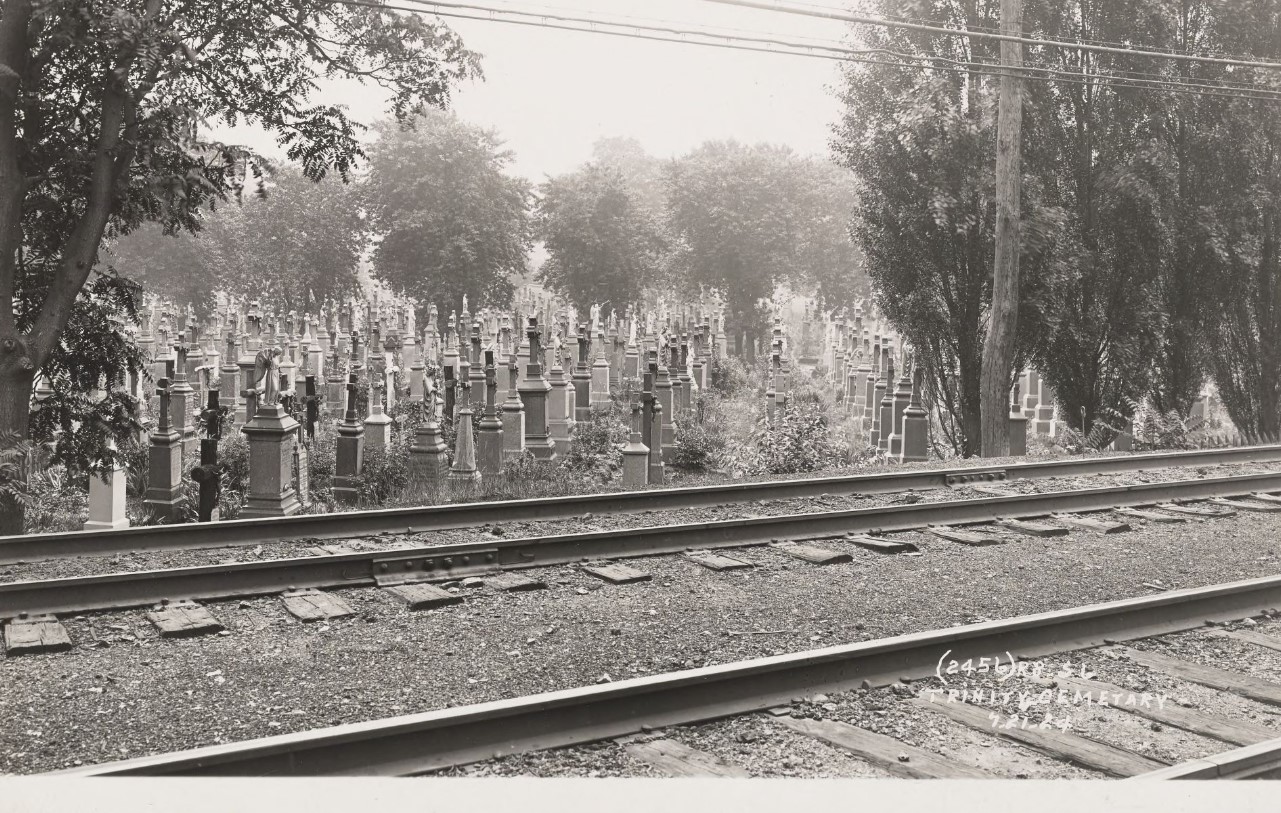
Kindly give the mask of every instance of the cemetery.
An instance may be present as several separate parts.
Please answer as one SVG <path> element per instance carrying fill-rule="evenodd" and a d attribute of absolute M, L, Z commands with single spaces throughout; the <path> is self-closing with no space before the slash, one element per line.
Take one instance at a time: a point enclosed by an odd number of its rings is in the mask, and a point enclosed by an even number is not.
<path fill-rule="evenodd" d="M 857 0 L 823 5 L 777 0 L 476 0 L 0 0 L 0 800 L 16 809 L 53 809 L 73 776 L 254 778 L 183 791 L 181 809 L 392 807 L 378 793 L 409 785 L 411 805 L 489 809 L 491 786 L 554 810 L 700 807 L 700 785 L 598 783 L 598 789 L 521 780 L 716 778 L 709 798 L 730 809 L 815 805 L 817 783 L 754 783 L 754 779 L 830 779 L 844 801 L 926 777 L 929 806 L 983 809 L 1020 779 L 1069 781 L 1099 810 L 1131 801 L 1247 808 L 1228 792 L 1168 791 L 1168 779 L 1281 779 L 1281 115 L 1281 1 Z M 91 789 L 91 805 L 173 806 L 147 782 Z M 419 777 L 399 784 L 288 783 L 314 777 Z M 1033 803 L 1054 811 L 1075 801 L 1055 787 Z"/>

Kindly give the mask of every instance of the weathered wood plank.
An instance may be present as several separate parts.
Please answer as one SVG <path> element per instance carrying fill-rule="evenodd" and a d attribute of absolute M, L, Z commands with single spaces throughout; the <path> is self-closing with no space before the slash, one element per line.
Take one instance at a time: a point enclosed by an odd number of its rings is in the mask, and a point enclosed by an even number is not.
<path fill-rule="evenodd" d="M 220 632 L 224 627 L 207 608 L 192 601 L 179 601 L 164 605 L 159 605 L 146 614 L 148 619 L 158 630 L 161 637 L 189 637 Z"/>
<path fill-rule="evenodd" d="M 651 575 L 626 565 L 606 563 L 608 564 L 583 565 L 583 570 L 597 577 L 614 584 L 628 584 L 651 580 Z"/>
<path fill-rule="evenodd" d="M 1194 506 L 1174 503 L 1161 503 L 1157 507 L 1164 511 L 1191 516 L 1210 518 L 1225 518 L 1235 516 L 1237 512 L 1229 508 L 1214 508 Z"/>
<path fill-rule="evenodd" d="M 504 591 L 513 592 L 547 589 L 547 584 L 540 580 L 532 579 L 520 574 L 505 571 L 487 576 L 486 579 L 490 585 Z"/>
<path fill-rule="evenodd" d="M 669 777 L 750 777 L 749 772 L 712 754 L 694 749 L 669 739 L 658 739 L 650 742 L 629 744 L 624 748 L 630 755 L 656 767 Z"/>
<path fill-rule="evenodd" d="M 311 622 L 351 616 L 355 614 L 351 607 L 338 596 L 316 590 L 309 589 L 283 593 L 281 597 L 287 611 L 304 622 Z"/>
<path fill-rule="evenodd" d="M 1152 698 L 1146 706 L 1142 704 L 1144 694 L 1101 681 L 1076 677 L 1056 678 L 1059 688 L 1074 692 L 1089 693 L 1094 703 L 1102 695 L 1108 699 L 1108 703 L 1119 710 L 1231 744 L 1246 745 L 1271 739 L 1277 735 L 1273 730 L 1246 721 L 1221 718 L 1184 708 L 1167 698 L 1163 704 Z"/>
<path fill-rule="evenodd" d="M 1227 637 L 1276 651 L 1281 651 L 1281 638 L 1253 630 L 1212 630 L 1209 634 L 1221 637 Z"/>
<path fill-rule="evenodd" d="M 386 587 L 382 588 L 403 602 L 412 610 L 421 610 L 463 603 L 463 595 L 448 592 L 437 586 L 426 583 L 413 583 Z"/>
<path fill-rule="evenodd" d="M 800 544 L 792 543 L 777 545 L 778 549 L 795 558 L 817 565 L 827 565 L 851 562 L 853 558 L 851 554 Z"/>
<path fill-rule="evenodd" d="M 1160 523 L 1171 524 L 1185 522 L 1184 518 L 1149 510 L 1124 507 L 1120 507 L 1112 509 L 1115 513 Z"/>
<path fill-rule="evenodd" d="M 1027 535 L 1043 538 L 1065 536 L 1069 533 L 1068 529 L 1037 522 L 1013 519 L 998 519 L 997 524 L 1001 527 Z"/>
<path fill-rule="evenodd" d="M 1207 666 L 1162 654 L 1125 647 L 1118 647 L 1113 650 L 1124 654 L 1134 662 L 1170 675 L 1268 704 L 1281 706 L 1281 685 L 1248 675 Z"/>
<path fill-rule="evenodd" d="M 71 640 L 65 628 L 51 615 L 43 615 L 22 619 L 13 619 L 4 627 L 5 652 L 9 656 L 65 651 L 72 648 Z"/>
<path fill-rule="evenodd" d="M 911 701 L 920 707 L 949 718 L 978 730 L 1018 742 L 1057 759 L 1061 759 L 1115 776 L 1127 777 L 1159 769 L 1166 764 L 1115 746 L 1067 732 L 1029 728 L 1001 728 L 993 726 L 989 711 L 963 702 L 934 702 L 918 697 Z"/>
<path fill-rule="evenodd" d="M 965 530 L 944 526 L 930 526 L 927 530 L 932 534 L 945 540 L 972 546 L 981 546 L 1003 544 L 1004 540 L 996 536 L 972 530 Z"/>
<path fill-rule="evenodd" d="M 751 563 L 707 551 L 697 551 L 686 554 L 688 558 L 696 563 L 714 571 L 723 571 L 743 569 L 749 569 L 755 566 Z"/>
<path fill-rule="evenodd" d="M 1077 514 L 1055 513 L 1050 516 L 1057 521 L 1077 527 L 1095 531 L 1105 534 L 1113 534 L 1131 531 L 1131 527 L 1128 523 L 1111 522 Z"/>
<path fill-rule="evenodd" d="M 993 778 L 991 774 L 976 768 L 956 763 L 942 756 L 899 741 L 891 737 L 863 729 L 840 721 L 816 720 L 788 716 L 776 718 L 779 723 L 792 730 L 843 749 L 897 776 L 909 778 Z M 907 761 L 900 760 L 901 755 L 907 756 Z"/>
<path fill-rule="evenodd" d="M 912 552 L 918 551 L 918 547 L 914 544 L 906 541 L 873 536 L 862 534 L 856 534 L 846 537 L 850 542 L 864 548 L 880 552 L 889 553 Z"/>
<path fill-rule="evenodd" d="M 1232 500 L 1224 498 L 1212 498 L 1209 502 L 1242 511 L 1265 513 L 1276 512 L 1281 511 L 1281 504 L 1271 504 L 1246 502 L 1239 500 Z"/>

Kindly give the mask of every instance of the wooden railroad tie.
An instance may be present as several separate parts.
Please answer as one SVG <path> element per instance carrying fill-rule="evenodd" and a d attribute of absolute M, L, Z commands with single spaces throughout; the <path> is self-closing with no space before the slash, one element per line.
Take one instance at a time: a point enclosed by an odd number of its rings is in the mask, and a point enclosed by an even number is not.
<path fill-rule="evenodd" d="M 1209 502 L 1238 510 L 1244 511 L 1265 513 L 1281 511 L 1281 504 L 1269 503 L 1252 503 L 1222 498 L 1212 498 Z"/>
<path fill-rule="evenodd" d="M 998 518 L 996 524 L 1003 528 L 1032 536 L 1043 538 L 1065 536 L 1069 533 L 1068 529 L 1036 522 L 1014 519 Z"/>
<path fill-rule="evenodd" d="M 12 619 L 4 628 L 5 652 L 9 656 L 65 651 L 72 648 L 71 640 L 66 630 L 54 615 L 39 615 L 26 618 Z"/>
<path fill-rule="evenodd" d="M 653 766 L 669 777 L 750 777 L 749 772 L 712 754 L 691 748 L 681 743 L 665 738 L 643 743 L 633 743 L 625 746 L 625 751 L 633 757 Z"/>
<path fill-rule="evenodd" d="M 1174 503 L 1163 503 L 1156 506 L 1161 510 L 1178 514 L 1210 518 L 1223 518 L 1235 516 L 1237 512 L 1230 508 L 1214 508 L 1198 507 Z"/>
<path fill-rule="evenodd" d="M 886 553 L 917 552 L 918 548 L 915 544 L 902 540 L 894 540 L 882 537 L 865 534 L 849 534 L 846 539 L 851 543 L 870 550 Z"/>
<path fill-rule="evenodd" d="M 777 722 L 793 731 L 838 747 L 896 776 L 907 778 L 994 778 L 981 769 L 957 763 L 937 754 L 902 742 L 894 738 L 838 721 L 786 717 L 777 717 Z"/>
<path fill-rule="evenodd" d="M 384 587 L 384 590 L 403 602 L 412 610 L 418 610 L 429 609 L 463 603 L 463 595 L 451 593 L 435 585 L 421 582 Z"/>
<path fill-rule="evenodd" d="M 1054 513 L 1050 516 L 1055 520 L 1067 524 L 1099 532 L 1105 534 L 1113 534 L 1131 531 L 1131 527 L 1128 523 L 1111 522 L 1076 514 Z"/>
<path fill-rule="evenodd" d="M 708 551 L 693 551 L 686 554 L 687 558 L 696 563 L 714 571 L 724 571 L 744 569 L 749 569 L 755 567 L 752 563 Z"/>
<path fill-rule="evenodd" d="M 652 575 L 626 565 L 604 562 L 604 563 L 588 564 L 583 565 L 583 570 L 613 584 L 622 585 L 652 580 Z"/>
<path fill-rule="evenodd" d="M 146 616 L 157 629 L 162 637 L 190 637 L 222 631 L 224 627 L 207 608 L 192 601 L 179 601 L 155 606 Z"/>
<path fill-rule="evenodd" d="M 945 526 L 932 525 L 927 529 L 930 533 L 945 540 L 972 546 L 980 546 L 1004 544 L 1004 540 L 999 537 L 979 531 L 967 530 Z"/>
<path fill-rule="evenodd" d="M 281 597 L 287 611 L 304 622 L 310 622 L 326 620 L 354 615 L 354 610 L 342 599 L 338 596 L 312 589 L 282 592 Z"/>
<path fill-rule="evenodd" d="M 795 558 L 817 565 L 827 565 L 851 562 L 853 558 L 851 554 L 797 543 L 780 543 L 773 546 L 781 551 Z"/>
<path fill-rule="evenodd" d="M 1116 513 L 1155 522 L 1168 524 L 1181 523 L 1185 521 L 1183 517 L 1174 516 L 1149 510 L 1129 508 L 1125 507 L 1119 507 L 1112 510 Z"/>

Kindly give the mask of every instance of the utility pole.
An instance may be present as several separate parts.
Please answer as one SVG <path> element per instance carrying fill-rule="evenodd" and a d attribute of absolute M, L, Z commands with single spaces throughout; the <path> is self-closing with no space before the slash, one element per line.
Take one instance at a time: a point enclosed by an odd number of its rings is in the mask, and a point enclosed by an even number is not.
<path fill-rule="evenodd" d="M 1022 65 L 1022 43 L 1002 39 L 1000 46 L 1001 75 L 999 93 L 996 169 L 996 219 L 994 272 L 989 326 L 983 350 L 981 376 L 981 453 L 988 458 L 1008 455 L 1008 391 L 1017 328 L 1020 231 L 1022 83 L 1018 73 Z M 1002 35 L 1017 37 L 1022 35 L 1021 22 L 1022 0 L 1000 0 L 1000 30 Z"/>

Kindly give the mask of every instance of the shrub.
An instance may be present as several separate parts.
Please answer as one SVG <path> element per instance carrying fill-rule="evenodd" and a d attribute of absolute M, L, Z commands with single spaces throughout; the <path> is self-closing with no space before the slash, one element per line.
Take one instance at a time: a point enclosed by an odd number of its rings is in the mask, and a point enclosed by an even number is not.
<path fill-rule="evenodd" d="M 30 473 L 26 484 L 27 496 L 25 520 L 27 533 L 51 533 L 81 530 L 88 514 L 88 492 L 71 478 L 63 466 L 56 465 Z"/>
<path fill-rule="evenodd" d="M 676 425 L 676 448 L 673 466 L 691 472 L 707 472 L 722 464 L 729 440 L 726 431 L 727 424 L 723 410 L 723 401 L 711 388 L 701 394 L 695 405 L 694 414 L 690 420 L 679 420 Z"/>
<path fill-rule="evenodd" d="M 735 357 L 722 358 L 713 354 L 711 360 L 708 380 L 709 388 L 726 397 L 731 397 L 744 392 L 748 392 L 754 389 L 752 372 L 744 361 Z"/>
<path fill-rule="evenodd" d="M 539 497 L 562 496 L 585 492 L 589 490 L 581 477 L 576 472 L 557 463 L 536 460 L 531 452 L 526 451 L 522 456 L 505 462 L 502 475 L 498 478 L 487 478 L 481 482 L 485 498 L 500 500 L 527 499 Z"/>
<path fill-rule="evenodd" d="M 408 458 L 407 449 L 398 445 L 390 444 L 383 447 L 366 447 L 364 452 L 362 470 L 357 480 L 360 505 L 366 507 L 377 507 L 402 494 L 408 485 L 409 477 Z"/>
<path fill-rule="evenodd" d="M 562 459 L 561 466 L 581 476 L 588 481 L 608 482 L 621 472 L 622 464 L 621 445 L 627 441 L 628 427 L 621 419 L 621 410 L 612 405 L 608 407 L 592 406 L 590 420 L 574 424 L 574 442 L 571 452 Z"/>
<path fill-rule="evenodd" d="M 825 410 L 820 404 L 807 401 L 793 401 L 776 411 L 775 426 L 770 426 L 767 419 L 761 419 L 753 436 L 752 448 L 742 462 L 747 473 L 774 475 L 817 471 L 839 465 L 843 457 L 842 450 L 832 439 Z"/>

